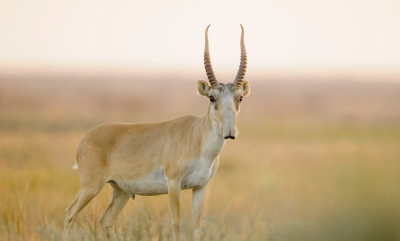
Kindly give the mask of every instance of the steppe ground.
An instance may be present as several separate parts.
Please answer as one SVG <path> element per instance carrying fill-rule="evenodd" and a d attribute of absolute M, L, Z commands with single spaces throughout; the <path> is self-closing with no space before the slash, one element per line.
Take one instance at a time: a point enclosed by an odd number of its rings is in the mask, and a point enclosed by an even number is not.
<path fill-rule="evenodd" d="M 400 240 L 400 83 L 377 79 L 373 81 L 351 80 L 346 78 L 326 80 L 310 79 L 280 79 L 258 78 L 251 82 L 251 95 L 244 100 L 237 127 L 241 133 L 236 140 L 227 142 L 220 157 L 220 168 L 209 184 L 205 199 L 203 222 L 203 240 L 337 241 Z M 157 78 L 112 76 L 100 77 L 29 75 L 4 76 L 0 77 L 0 240 L 60 240 L 64 219 L 64 211 L 76 196 L 79 189 L 79 172 L 73 169 L 76 145 L 86 132 L 96 125 L 106 122 L 139 122 L 164 120 L 187 114 L 203 115 L 209 100 L 196 95 L 196 80 L 172 80 Z M 116 231 L 121 240 L 172 240 L 167 195 L 152 197 L 137 196 L 135 201 L 129 201 L 117 220 Z M 72 240 L 106 240 L 98 221 L 111 196 L 111 188 L 107 185 L 78 216 L 71 232 Z M 184 191 L 182 197 L 182 233 L 185 240 L 191 239 L 190 191 Z"/>

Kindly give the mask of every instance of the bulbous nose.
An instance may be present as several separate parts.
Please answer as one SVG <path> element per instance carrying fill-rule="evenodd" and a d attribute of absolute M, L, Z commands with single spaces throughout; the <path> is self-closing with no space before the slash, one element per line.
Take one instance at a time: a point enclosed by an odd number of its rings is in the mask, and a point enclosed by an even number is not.
<path fill-rule="evenodd" d="M 236 126 L 237 112 L 235 104 L 232 95 L 228 94 L 222 95 L 220 97 L 220 111 L 221 131 L 222 136 L 226 141 L 226 139 L 230 139 L 234 140 L 236 136 Z"/>

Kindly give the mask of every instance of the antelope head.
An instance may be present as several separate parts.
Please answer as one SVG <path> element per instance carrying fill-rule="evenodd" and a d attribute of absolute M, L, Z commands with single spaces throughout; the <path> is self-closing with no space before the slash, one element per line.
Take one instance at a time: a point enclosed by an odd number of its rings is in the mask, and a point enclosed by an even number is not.
<path fill-rule="evenodd" d="M 224 84 L 218 82 L 214 73 L 211 63 L 209 50 L 208 33 L 209 25 L 206 30 L 205 35 L 205 40 L 204 63 L 206 72 L 208 77 L 209 83 L 203 80 L 198 80 L 198 93 L 203 96 L 207 97 L 210 101 L 208 109 L 208 115 L 210 115 L 211 120 L 218 125 L 220 135 L 225 139 L 235 139 L 238 133 L 236 125 L 237 118 L 243 98 L 250 94 L 250 85 L 248 80 L 244 80 L 244 78 L 247 66 L 247 56 L 244 41 L 244 30 L 242 25 L 240 25 L 242 30 L 240 43 L 241 47 L 241 57 L 239 69 L 235 79 L 232 83 Z"/>

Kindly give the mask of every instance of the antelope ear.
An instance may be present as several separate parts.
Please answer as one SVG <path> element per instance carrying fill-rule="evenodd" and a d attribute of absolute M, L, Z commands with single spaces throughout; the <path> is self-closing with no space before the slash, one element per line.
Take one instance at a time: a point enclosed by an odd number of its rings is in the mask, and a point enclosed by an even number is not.
<path fill-rule="evenodd" d="M 208 82 L 207 82 L 203 80 L 199 80 L 197 81 L 198 85 L 198 94 L 204 96 L 208 97 L 209 89 L 210 91 L 211 87 Z"/>
<path fill-rule="evenodd" d="M 248 80 L 244 80 L 242 83 L 241 88 L 243 95 L 244 96 L 248 96 L 250 93 L 250 85 Z"/>

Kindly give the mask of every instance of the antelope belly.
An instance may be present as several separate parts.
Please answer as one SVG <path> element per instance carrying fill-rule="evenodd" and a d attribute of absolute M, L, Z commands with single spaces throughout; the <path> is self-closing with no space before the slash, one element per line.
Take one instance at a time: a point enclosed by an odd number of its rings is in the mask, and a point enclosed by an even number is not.
<path fill-rule="evenodd" d="M 168 194 L 168 187 L 165 175 L 162 168 L 158 168 L 145 177 L 140 179 L 130 180 L 113 180 L 118 186 L 122 190 L 130 195 L 141 195 L 148 196 L 164 194 Z"/>

